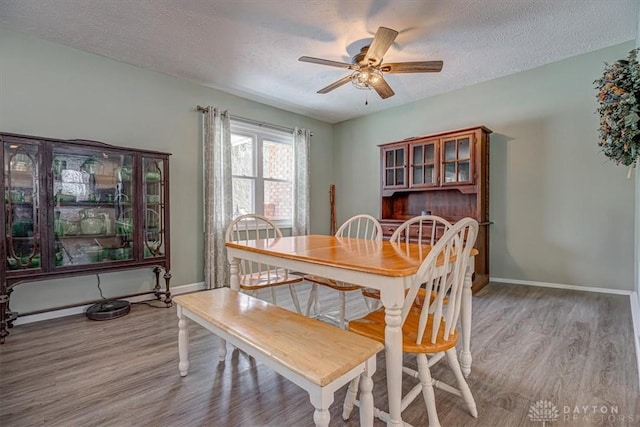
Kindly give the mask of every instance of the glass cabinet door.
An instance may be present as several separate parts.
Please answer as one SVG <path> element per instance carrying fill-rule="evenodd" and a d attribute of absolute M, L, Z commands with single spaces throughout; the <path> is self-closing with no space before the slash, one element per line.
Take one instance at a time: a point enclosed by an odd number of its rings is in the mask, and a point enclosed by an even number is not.
<path fill-rule="evenodd" d="M 144 211 L 144 259 L 152 258 L 164 255 L 165 251 L 165 231 L 164 227 L 165 221 L 165 178 L 164 169 L 165 165 L 163 160 L 159 158 L 143 157 L 143 171 Z"/>
<path fill-rule="evenodd" d="M 442 157 L 443 161 L 443 183 L 468 183 L 472 181 L 471 147 L 472 135 L 464 135 L 457 137 L 443 140 L 443 153 Z"/>
<path fill-rule="evenodd" d="M 39 149 L 38 145 L 14 143 L 6 143 L 4 147 L 4 181 L 6 246 L 7 254 L 7 270 L 39 269 L 41 265 L 41 241 L 39 219 L 40 215 L 39 196 L 39 188 L 40 180 L 38 168 Z"/>
<path fill-rule="evenodd" d="M 406 150 L 406 146 L 401 147 L 385 148 L 383 151 L 383 181 L 383 185 L 385 188 L 406 187 L 407 183 L 406 176 L 407 171 L 406 166 L 407 161 Z"/>
<path fill-rule="evenodd" d="M 53 180 L 53 227 L 55 239 L 55 266 L 60 267 L 113 262 L 133 259 L 133 208 L 132 201 L 135 197 L 133 181 L 134 163 L 133 156 L 112 152 L 92 150 L 81 150 L 60 146 L 53 149 L 51 169 Z"/>
<path fill-rule="evenodd" d="M 411 145 L 411 186 L 431 186 L 437 184 L 436 159 L 436 140 L 423 143 L 416 143 Z"/>

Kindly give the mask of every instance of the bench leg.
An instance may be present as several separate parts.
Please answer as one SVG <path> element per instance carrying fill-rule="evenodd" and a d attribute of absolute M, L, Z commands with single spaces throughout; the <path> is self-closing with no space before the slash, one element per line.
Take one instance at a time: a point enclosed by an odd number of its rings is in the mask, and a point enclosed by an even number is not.
<path fill-rule="evenodd" d="M 360 377 L 360 407 L 359 405 L 360 413 L 360 423 L 361 427 L 373 427 L 374 410 L 372 393 L 373 385 L 372 376 L 375 371 L 375 355 L 367 364 L 367 368 L 364 373 Z"/>
<path fill-rule="evenodd" d="M 178 324 L 179 331 L 178 334 L 178 345 L 179 361 L 178 368 L 181 376 L 183 377 L 187 375 L 189 367 L 188 355 L 189 335 L 187 320 L 183 315 L 181 306 L 177 304 L 177 314 L 179 319 Z"/>
<path fill-rule="evenodd" d="M 343 420 L 347 421 L 353 409 L 354 404 L 359 406 L 360 418 L 360 425 L 366 427 L 373 427 L 374 410 L 372 393 L 373 385 L 372 377 L 376 369 L 376 360 L 374 356 L 366 362 L 365 371 L 359 377 L 355 378 L 350 382 L 345 398 L 343 406 Z M 357 393 L 360 388 L 360 400 L 356 402 Z"/>
<path fill-rule="evenodd" d="M 343 420 L 347 421 L 349 418 L 353 409 L 355 400 L 356 400 L 360 378 L 356 377 L 350 382 L 343 406 L 343 415 L 342 413 Z"/>
<path fill-rule="evenodd" d="M 328 409 L 334 399 L 334 394 L 325 389 L 320 388 L 309 392 L 310 400 L 315 409 L 313 419 L 316 427 L 328 427 L 330 420 L 330 413 Z"/>

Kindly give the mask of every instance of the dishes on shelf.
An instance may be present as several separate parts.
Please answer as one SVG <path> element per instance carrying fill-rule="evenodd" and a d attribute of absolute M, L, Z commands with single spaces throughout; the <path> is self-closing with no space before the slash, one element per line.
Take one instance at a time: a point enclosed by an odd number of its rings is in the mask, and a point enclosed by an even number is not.
<path fill-rule="evenodd" d="M 33 236 L 33 221 L 15 221 L 12 225 L 12 233 L 13 237 L 29 237 Z"/>
<path fill-rule="evenodd" d="M 29 261 L 29 255 L 21 256 L 20 255 L 19 260 L 10 256 L 7 256 L 7 263 L 10 270 L 16 270 L 22 268 L 39 268 L 41 260 L 39 254 L 35 254 Z M 63 253 L 59 251 L 55 253 L 55 266 L 61 266 L 63 263 Z"/>
<path fill-rule="evenodd" d="M 119 234 L 131 234 L 133 230 L 133 222 L 132 218 L 123 218 L 115 221 L 116 227 L 116 233 Z"/>
<path fill-rule="evenodd" d="M 160 201 L 161 199 L 159 194 L 149 194 L 146 196 L 147 202 L 148 203 L 160 203 Z"/>
<path fill-rule="evenodd" d="M 116 169 L 116 174 L 118 178 L 119 181 L 131 181 L 132 177 L 132 173 L 131 168 L 122 166 Z"/>
<path fill-rule="evenodd" d="M 103 234 L 105 229 L 105 224 L 103 218 L 95 217 L 90 218 L 85 218 L 80 221 L 80 229 L 82 234 L 89 235 L 96 235 Z"/>
<path fill-rule="evenodd" d="M 76 196 L 72 194 L 66 194 L 60 193 L 56 195 L 56 197 L 57 201 L 63 203 L 72 203 L 76 202 Z"/>
<path fill-rule="evenodd" d="M 145 176 L 146 181 L 149 182 L 156 182 L 160 181 L 161 177 L 161 176 L 160 172 L 147 172 Z"/>

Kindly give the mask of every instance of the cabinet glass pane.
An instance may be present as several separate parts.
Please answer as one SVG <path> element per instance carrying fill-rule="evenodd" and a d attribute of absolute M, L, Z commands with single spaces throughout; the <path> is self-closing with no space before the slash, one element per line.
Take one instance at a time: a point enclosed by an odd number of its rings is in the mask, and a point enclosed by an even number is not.
<path fill-rule="evenodd" d="M 394 151 L 392 150 L 388 150 L 390 151 L 386 151 L 386 155 L 385 166 L 387 167 L 391 167 L 395 166 L 394 157 Z"/>
<path fill-rule="evenodd" d="M 413 169 L 413 184 L 420 184 L 424 183 L 424 176 L 423 167 L 421 166 L 415 166 Z"/>
<path fill-rule="evenodd" d="M 40 268 L 40 242 L 38 218 L 39 208 L 38 190 L 39 180 L 37 166 L 38 150 L 36 146 L 25 144 L 6 144 L 5 149 L 4 179 L 5 184 L 4 192 L 6 211 L 6 232 L 7 266 L 9 270 Z"/>
<path fill-rule="evenodd" d="M 160 159 L 144 157 L 143 160 L 143 167 L 144 171 L 143 178 L 144 200 L 144 258 L 147 258 L 164 255 L 164 248 L 165 238 L 164 231 L 162 227 L 164 223 L 164 188 L 165 184 L 164 173 L 164 162 Z"/>
<path fill-rule="evenodd" d="M 455 140 L 451 140 L 449 141 L 445 141 L 445 160 L 448 161 L 452 161 L 456 159 L 456 142 Z"/>
<path fill-rule="evenodd" d="M 395 179 L 394 181 L 395 174 L 394 169 L 388 169 L 387 168 L 386 173 L 385 185 L 390 186 L 396 185 L 395 184 Z"/>
<path fill-rule="evenodd" d="M 432 144 L 428 144 L 430 145 L 425 145 L 425 163 L 433 163 L 435 160 L 435 146 Z"/>
<path fill-rule="evenodd" d="M 293 193 L 291 184 L 286 182 L 264 181 L 264 213 L 266 217 L 272 220 L 286 219 L 293 217 L 292 208 L 293 205 L 292 200 Z"/>
<path fill-rule="evenodd" d="M 469 181 L 470 179 L 470 166 L 469 161 L 463 161 L 458 163 L 458 181 Z"/>
<path fill-rule="evenodd" d="M 445 169 L 444 174 L 445 182 L 456 182 L 455 163 L 445 163 Z"/>
<path fill-rule="evenodd" d="M 400 149 L 395 150 L 396 156 L 396 166 L 401 166 L 405 163 L 404 156 L 404 148 L 400 148 Z"/>
<path fill-rule="evenodd" d="M 405 184 L 404 179 L 404 168 L 397 168 L 395 172 L 396 179 L 395 180 L 395 185 L 403 185 Z"/>
<path fill-rule="evenodd" d="M 113 153 L 107 151 L 81 150 L 62 147 L 54 147 L 51 167 L 53 179 L 53 193 L 51 197 L 55 202 L 54 211 L 55 265 L 59 267 L 126 260 L 133 258 L 133 227 L 134 173 L 133 156 Z"/>
<path fill-rule="evenodd" d="M 469 138 L 466 138 L 458 140 L 458 158 L 461 159 L 466 159 L 470 158 L 470 145 Z"/>
<path fill-rule="evenodd" d="M 424 163 L 423 150 L 423 146 L 419 145 L 420 146 L 415 146 L 413 149 L 413 163 L 416 164 L 420 164 Z"/>
<path fill-rule="evenodd" d="M 424 178 L 424 183 L 428 183 L 431 184 L 435 182 L 435 170 L 434 166 L 430 165 L 426 166 L 425 165 Z"/>

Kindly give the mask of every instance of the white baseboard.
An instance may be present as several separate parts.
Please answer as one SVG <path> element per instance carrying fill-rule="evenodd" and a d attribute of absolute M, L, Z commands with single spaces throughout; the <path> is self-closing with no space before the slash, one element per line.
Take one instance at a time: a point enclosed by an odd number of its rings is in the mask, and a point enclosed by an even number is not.
<path fill-rule="evenodd" d="M 14 326 L 47 320 L 84 313 L 91 304 L 52 311 L 19 317 L 13 322 Z M 173 296 L 205 289 L 204 282 L 196 283 L 171 287 L 171 295 Z M 124 299 L 132 303 L 156 299 L 154 295 L 152 293 Z"/>
<path fill-rule="evenodd" d="M 523 280 L 502 278 L 491 277 L 489 282 L 516 284 L 521 285 L 552 288 L 573 290 L 589 292 L 593 292 L 623 295 L 631 295 L 633 291 L 613 289 L 583 286 L 543 282 Z"/>
<path fill-rule="evenodd" d="M 632 292 L 630 297 L 631 309 L 633 322 L 635 346 L 637 366 L 638 367 L 639 385 L 640 387 L 640 302 L 638 298 L 638 294 L 636 292 Z"/>

